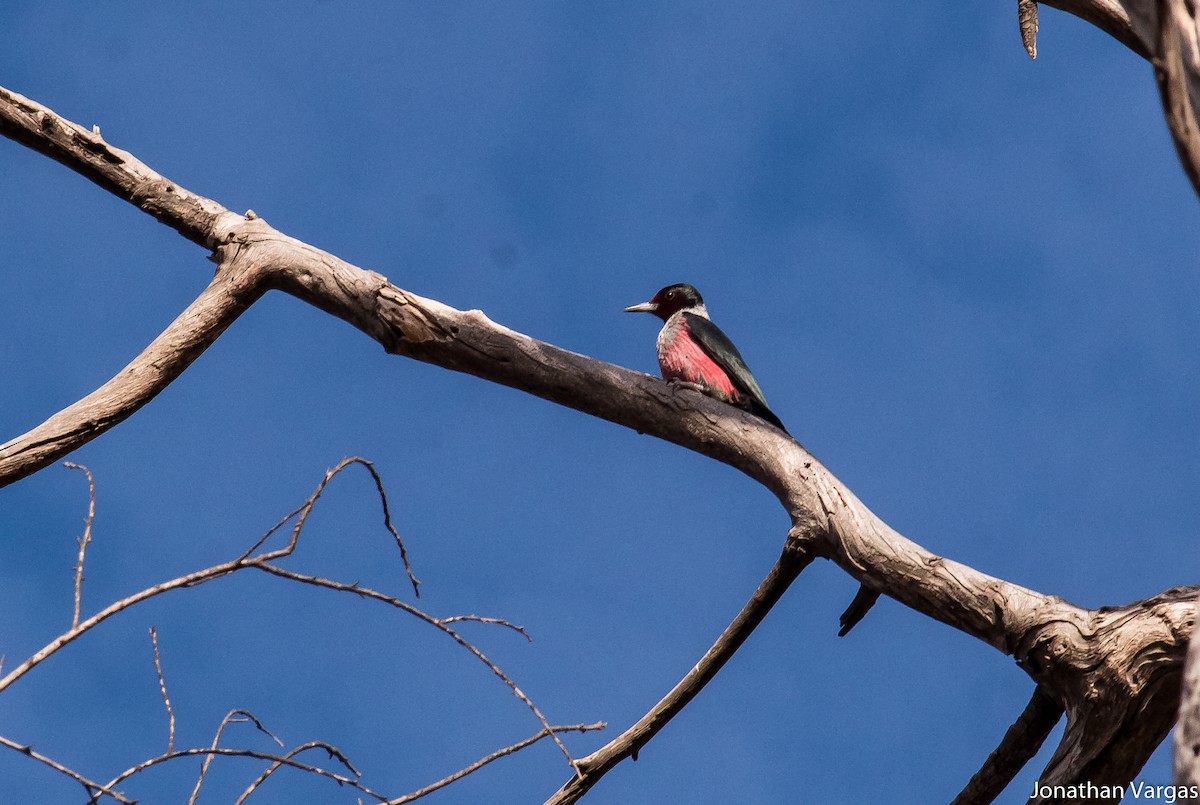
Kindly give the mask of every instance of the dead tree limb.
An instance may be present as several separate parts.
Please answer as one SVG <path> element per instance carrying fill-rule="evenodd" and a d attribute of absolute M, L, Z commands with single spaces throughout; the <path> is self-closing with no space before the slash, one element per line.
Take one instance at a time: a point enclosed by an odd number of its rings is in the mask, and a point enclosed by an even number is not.
<path fill-rule="evenodd" d="M 1123 0 L 1042 0 L 1042 4 L 1070 13 L 1094 25 L 1110 35 L 1139 55 L 1148 59 L 1155 50 L 1154 44 L 1157 27 L 1153 18 L 1147 20 L 1140 3 Z M 1017 12 L 1023 11 L 1019 4 Z"/>
<path fill-rule="evenodd" d="M 1109 34 L 1151 63 L 1159 90 L 1165 116 L 1182 165 L 1196 192 L 1200 195 L 1200 119 L 1197 115 L 1200 104 L 1200 19 L 1193 0 L 1045 0 L 1045 4 L 1074 14 Z M 1036 6 L 1029 26 L 1031 0 L 1017 0 L 1023 41 L 1031 56 L 1036 54 Z"/>
<path fill-rule="evenodd" d="M 1200 194 L 1200 121 L 1197 117 L 1198 99 L 1200 92 L 1200 40 L 1194 3 L 1187 0 L 1158 0 L 1157 9 L 1160 28 L 1152 61 L 1164 111 L 1180 161 L 1196 192 Z"/>
<path fill-rule="evenodd" d="M 950 805 L 982 805 L 992 802 L 1001 793 L 1024 766 L 1040 749 L 1045 739 L 1063 715 L 1062 705 L 1039 688 L 1035 688 L 1029 703 L 1013 725 L 1006 732 L 998 748 L 989 755 L 980 771 L 975 774 L 960 794 L 952 801 Z"/>
<path fill-rule="evenodd" d="M 791 538 L 802 540 L 812 554 L 830 559 L 863 585 L 1008 653 L 1067 714 L 1066 733 L 1041 782 L 1131 780 L 1173 722 L 1184 652 L 1193 627 L 1195 589 L 1176 589 L 1124 607 L 1089 610 L 997 578 L 932 553 L 888 527 L 797 442 L 750 415 L 685 388 L 555 347 L 493 323 L 480 311 L 461 311 L 401 289 L 382 277 L 280 233 L 252 214 L 238 216 L 177 186 L 89 131 L 14 93 L 0 90 L 0 132 L 60 161 L 140 207 L 214 253 L 218 277 L 197 302 L 124 371 L 97 392 L 0 448 L 0 484 L 13 482 L 110 428 L 161 390 L 263 292 L 280 289 L 346 321 L 380 343 L 388 351 L 506 385 L 677 444 L 733 466 L 773 491 L 791 518 Z"/>
<path fill-rule="evenodd" d="M 1189 648 L 1185 666 L 1177 732 L 1174 749 L 1174 779 L 1176 784 L 1193 787 L 1189 794 L 1200 800 L 1200 641 L 1193 640 Z M 1200 598 L 1196 605 L 1200 614 Z"/>
<path fill-rule="evenodd" d="M 694 698 L 736 652 L 797 577 L 815 558 L 810 545 L 812 534 L 789 537 L 781 556 L 742 610 L 702 658 L 672 690 L 631 727 L 595 752 L 575 762 L 579 774 L 568 780 L 544 805 L 567 805 L 578 801 L 601 777 L 627 757 L 636 761 L 639 749 L 644 745 Z"/>

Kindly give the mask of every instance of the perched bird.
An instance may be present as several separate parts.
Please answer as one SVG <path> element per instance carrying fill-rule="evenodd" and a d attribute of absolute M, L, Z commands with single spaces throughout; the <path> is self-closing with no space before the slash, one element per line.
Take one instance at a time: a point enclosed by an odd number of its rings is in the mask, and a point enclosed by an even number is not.
<path fill-rule="evenodd" d="M 646 312 L 654 314 L 665 322 L 657 338 L 657 355 L 663 377 L 670 381 L 679 381 L 690 385 L 705 394 L 743 409 L 787 432 L 779 419 L 768 407 L 761 389 L 737 349 L 725 334 L 710 320 L 704 301 L 696 288 L 689 284 L 674 284 L 659 290 L 650 301 L 625 308 L 625 312 Z"/>

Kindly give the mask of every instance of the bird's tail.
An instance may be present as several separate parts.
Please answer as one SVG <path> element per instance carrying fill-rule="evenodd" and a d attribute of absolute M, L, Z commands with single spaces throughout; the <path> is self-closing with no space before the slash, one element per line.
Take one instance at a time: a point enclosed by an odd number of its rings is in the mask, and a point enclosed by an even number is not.
<path fill-rule="evenodd" d="M 778 428 L 785 433 L 790 434 L 779 418 L 765 405 L 751 398 L 746 398 L 749 404 L 746 406 L 746 410 Z"/>

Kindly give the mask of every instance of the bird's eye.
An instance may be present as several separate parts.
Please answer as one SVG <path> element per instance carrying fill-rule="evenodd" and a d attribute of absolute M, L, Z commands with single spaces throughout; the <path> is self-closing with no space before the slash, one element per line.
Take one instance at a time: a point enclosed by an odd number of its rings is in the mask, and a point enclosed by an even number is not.
<path fill-rule="evenodd" d="M 669 291 L 666 295 L 666 299 L 670 300 L 675 298 L 676 296 L 676 292 L 674 291 Z"/>

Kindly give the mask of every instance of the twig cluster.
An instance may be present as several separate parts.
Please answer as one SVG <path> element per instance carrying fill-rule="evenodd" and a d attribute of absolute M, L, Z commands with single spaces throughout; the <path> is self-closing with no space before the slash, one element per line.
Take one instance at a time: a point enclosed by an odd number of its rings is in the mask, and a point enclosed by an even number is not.
<path fill-rule="evenodd" d="M 196 802 L 214 758 L 238 756 L 266 761 L 267 765 L 235 800 L 242 804 L 280 768 L 292 768 L 350 787 L 382 803 L 410 802 L 452 783 L 494 761 L 549 737 L 555 742 L 571 764 L 575 763 L 558 734 L 603 729 L 604 723 L 552 725 L 532 701 L 500 667 L 451 626 L 462 621 L 501 626 L 531 639 L 524 628 L 500 618 L 465 615 L 438 618 L 396 597 L 359 585 L 291 571 L 276 563 L 294 553 L 308 518 L 330 481 L 352 465 L 362 466 L 370 474 L 382 507 L 384 525 L 394 539 L 414 593 L 419 594 L 419 583 L 413 572 L 404 543 L 391 518 L 386 491 L 373 463 L 360 457 L 347 457 L 326 473 L 311 495 L 300 505 L 264 533 L 249 549 L 234 559 L 160 583 L 115 602 L 90 617 L 81 619 L 84 565 L 95 516 L 95 480 L 89 468 L 68 462 L 67 467 L 85 472 L 88 480 L 89 505 L 74 572 L 74 606 L 71 626 L 0 679 L 0 694 L 38 665 L 109 618 L 168 591 L 197 586 L 246 569 L 255 569 L 293 582 L 337 591 L 380 602 L 413 616 L 447 635 L 481 662 L 523 702 L 542 726 L 530 737 L 492 753 L 465 768 L 413 792 L 395 798 L 374 790 L 361 781 L 362 774 L 338 748 L 324 741 L 308 741 L 278 753 L 220 745 L 227 725 L 248 722 L 284 750 L 285 744 L 248 710 L 234 708 L 219 723 L 210 746 L 176 749 L 176 715 L 169 696 L 156 627 L 149 628 L 155 673 L 168 722 L 166 750 L 127 768 L 107 782 L 99 782 L 10 738 L 0 736 L 0 745 L 13 749 L 82 785 L 93 804 L 107 797 L 121 803 L 135 802 L 118 788 L 141 772 L 166 762 L 187 757 L 202 757 L 200 772 L 187 802 Z M 343 768 L 335 771 L 297 758 L 318 749 Z M 268 551 L 263 545 L 291 522 L 285 545 Z"/>

